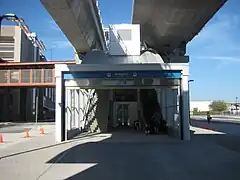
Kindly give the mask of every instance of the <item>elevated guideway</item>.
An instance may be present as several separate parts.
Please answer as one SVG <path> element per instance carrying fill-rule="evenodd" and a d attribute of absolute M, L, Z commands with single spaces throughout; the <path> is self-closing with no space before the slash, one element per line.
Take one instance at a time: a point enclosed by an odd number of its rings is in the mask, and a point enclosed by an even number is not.
<path fill-rule="evenodd" d="M 86 53 L 90 49 L 95 49 L 106 50 L 106 45 L 103 30 L 102 23 L 100 17 L 98 6 L 96 0 L 41 0 L 42 3 L 47 10 L 53 18 L 57 24 L 66 36 L 78 53 Z"/>
<path fill-rule="evenodd" d="M 141 24 L 141 41 L 145 41 L 148 46 L 155 49 L 160 53 L 171 53 L 176 47 L 181 47 L 185 48 L 186 44 L 194 38 L 200 31 L 203 27 L 212 17 L 224 4 L 228 0 L 146 0 L 134 0 L 133 8 L 132 21 L 133 24 Z"/>

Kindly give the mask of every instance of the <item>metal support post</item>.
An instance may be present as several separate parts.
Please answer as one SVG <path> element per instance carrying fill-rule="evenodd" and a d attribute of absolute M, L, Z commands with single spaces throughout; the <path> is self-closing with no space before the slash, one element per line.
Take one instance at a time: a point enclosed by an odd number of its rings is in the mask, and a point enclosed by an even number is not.
<path fill-rule="evenodd" d="M 1 38 L 1 27 L 3 18 L 4 17 L 0 16 L 0 40 Z"/>
<path fill-rule="evenodd" d="M 36 90 L 35 95 L 36 93 L 35 97 L 36 95 L 35 108 L 35 122 L 37 126 L 38 120 L 38 99 L 39 101 L 38 92 L 38 88 L 36 88 Z"/>

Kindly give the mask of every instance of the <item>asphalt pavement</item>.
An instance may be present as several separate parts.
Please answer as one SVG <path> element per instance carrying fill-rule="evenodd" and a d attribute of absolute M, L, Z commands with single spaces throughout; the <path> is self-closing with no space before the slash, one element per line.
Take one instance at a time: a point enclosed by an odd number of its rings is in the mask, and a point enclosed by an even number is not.
<path fill-rule="evenodd" d="M 240 124 L 240 116 L 226 116 L 214 115 L 213 114 L 212 119 L 211 121 L 213 122 L 225 124 L 223 123 L 229 123 Z M 206 119 L 206 116 L 191 116 L 191 119 L 196 120 L 202 121 L 206 121 L 207 117 Z"/>
<path fill-rule="evenodd" d="M 239 151 L 230 149 L 216 142 L 218 140 L 224 138 L 227 134 L 220 134 L 212 130 L 205 129 L 198 127 L 191 127 L 192 133 L 192 141 L 181 141 L 162 135 L 151 135 L 147 136 L 142 133 L 124 133 L 120 132 L 111 134 L 101 134 L 84 137 L 77 137 L 73 140 L 59 145 L 49 146 L 48 147 L 12 156 L 2 158 L 0 161 L 0 170 L 1 180 L 18 179 L 28 180 L 39 179 L 48 179 L 55 180 L 66 179 L 71 180 L 80 179 L 89 180 L 96 179 L 119 180 L 130 179 L 147 180 L 145 179 L 157 180 L 161 179 L 165 180 L 175 180 L 180 178 L 186 180 L 213 180 L 211 179 L 224 180 L 228 179 L 235 180 L 240 180 L 240 175 L 239 168 L 240 156 Z M 41 139 L 40 137 L 34 139 L 35 144 Z M 26 144 L 33 144 L 33 142 L 25 141 Z M 45 142 L 51 138 L 45 137 Z M 215 137 L 215 139 L 210 138 Z"/>
<path fill-rule="evenodd" d="M 44 139 L 50 139 L 46 142 L 53 144 L 51 143 L 55 143 L 54 134 L 55 136 L 55 125 L 50 123 L 41 124 L 27 123 L 18 123 L 20 124 L 3 125 L 0 129 L 0 134 L 2 135 L 4 143 L 0 143 L 0 157 L 1 155 L 5 155 L 8 153 L 16 153 L 22 150 L 27 150 L 28 148 L 32 148 L 36 147 L 39 142 L 43 141 L 43 142 L 38 145 L 46 143 L 43 140 Z M 40 134 L 40 128 L 43 128 L 44 132 L 44 135 Z M 25 137 L 27 131 L 28 131 L 29 137 Z M 50 141 L 51 139 L 51 142 L 47 142 Z"/>

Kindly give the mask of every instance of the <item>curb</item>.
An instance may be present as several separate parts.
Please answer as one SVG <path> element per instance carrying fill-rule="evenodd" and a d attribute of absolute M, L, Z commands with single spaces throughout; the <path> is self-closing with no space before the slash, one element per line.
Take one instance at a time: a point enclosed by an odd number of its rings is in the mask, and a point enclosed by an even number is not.
<path fill-rule="evenodd" d="M 45 120 L 39 120 L 39 122 L 35 123 L 37 122 L 0 122 L 0 128 L 3 127 L 13 126 L 20 125 L 39 125 L 44 124 L 42 125 L 47 124 L 53 125 L 55 124 L 55 120 L 53 119 L 49 119 Z"/>
<path fill-rule="evenodd" d="M 82 134 L 84 135 L 80 136 L 79 137 L 74 139 L 74 138 L 72 139 L 57 143 L 52 144 L 39 147 L 30 149 L 31 150 L 22 151 L 15 153 L 10 154 L 8 155 L 0 156 L 0 160 L 3 159 L 10 157 L 19 155 L 24 154 L 31 152 L 40 150 L 49 148 L 58 146 L 63 144 L 67 144 L 78 140 L 81 138 L 87 137 L 99 134 L 102 134 L 100 133 L 85 133 L 87 134 Z"/>
<path fill-rule="evenodd" d="M 211 121 L 211 123 L 222 124 L 229 124 L 240 125 L 240 121 L 228 120 L 218 120 L 213 118 Z M 190 121 L 207 122 L 207 120 L 202 118 L 200 119 L 191 119 Z"/>

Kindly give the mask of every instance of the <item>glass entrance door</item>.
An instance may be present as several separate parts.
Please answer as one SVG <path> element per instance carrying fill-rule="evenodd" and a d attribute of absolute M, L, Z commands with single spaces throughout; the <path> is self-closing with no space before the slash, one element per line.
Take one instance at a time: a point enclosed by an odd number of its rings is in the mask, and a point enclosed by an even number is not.
<path fill-rule="evenodd" d="M 128 110 L 129 104 L 118 104 L 116 107 L 117 124 L 118 127 L 122 127 L 126 126 L 124 127 L 128 126 L 129 122 L 128 123 L 129 117 L 129 112 Z"/>
<path fill-rule="evenodd" d="M 125 127 L 129 126 L 130 122 L 129 124 L 129 103 L 123 102 L 114 102 L 113 105 L 113 126 L 114 128 L 119 127 Z"/>

